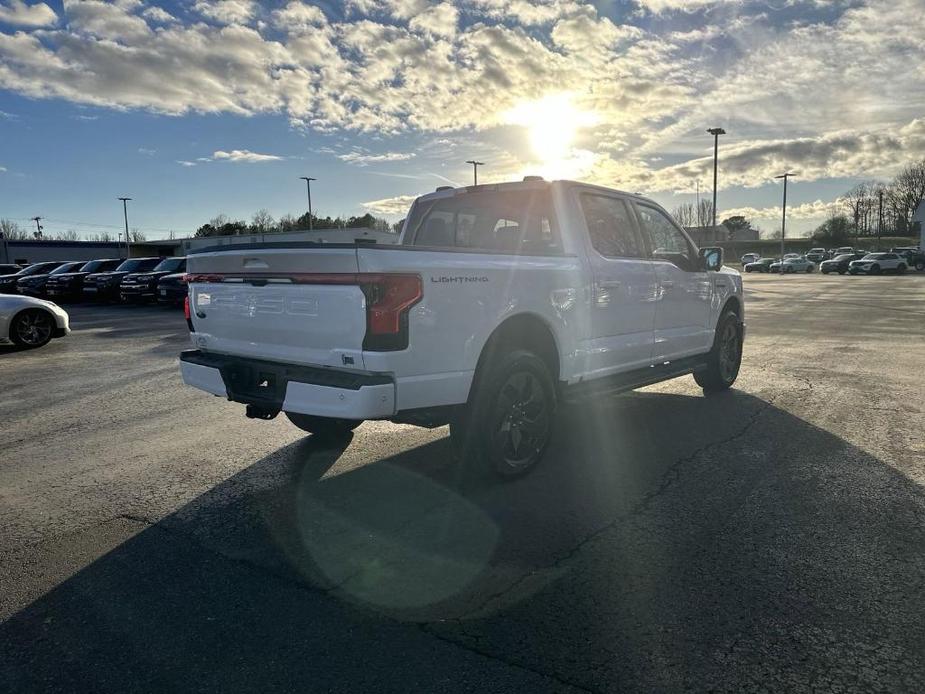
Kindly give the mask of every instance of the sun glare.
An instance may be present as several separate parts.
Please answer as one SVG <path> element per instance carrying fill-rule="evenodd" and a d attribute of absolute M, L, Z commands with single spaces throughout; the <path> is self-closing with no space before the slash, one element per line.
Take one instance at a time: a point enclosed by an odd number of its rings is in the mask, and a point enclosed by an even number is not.
<path fill-rule="evenodd" d="M 508 123 L 521 126 L 527 129 L 529 142 L 535 162 L 543 174 L 555 177 L 573 177 L 576 163 L 583 163 L 586 158 L 583 151 L 573 149 L 576 136 L 581 128 L 593 125 L 597 122 L 595 114 L 581 110 L 574 105 L 572 95 L 568 93 L 549 94 L 538 100 L 522 103 L 508 111 L 506 119 Z"/>

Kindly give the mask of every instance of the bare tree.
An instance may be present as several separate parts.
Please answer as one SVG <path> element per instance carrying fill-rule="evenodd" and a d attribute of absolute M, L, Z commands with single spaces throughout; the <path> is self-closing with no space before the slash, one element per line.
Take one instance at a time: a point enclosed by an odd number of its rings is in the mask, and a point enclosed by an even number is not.
<path fill-rule="evenodd" d="M 252 216 L 251 230 L 260 233 L 268 233 L 276 230 L 276 222 L 267 209 L 260 209 Z"/>
<path fill-rule="evenodd" d="M 65 241 L 80 241 L 80 235 L 74 229 L 69 229 L 63 232 L 59 232 L 48 237 L 54 240 Z"/>
<path fill-rule="evenodd" d="M 922 161 L 905 167 L 895 178 L 889 188 L 889 194 L 895 215 L 898 219 L 903 230 L 908 230 L 911 226 L 911 220 L 914 213 L 925 196 L 925 158 Z"/>
<path fill-rule="evenodd" d="M 694 226 L 695 214 L 695 203 L 684 203 L 677 206 L 672 213 L 677 222 L 682 226 L 686 227 L 690 227 Z"/>
<path fill-rule="evenodd" d="M 146 240 L 146 234 L 138 229 L 135 228 L 130 231 L 129 237 L 131 242 L 142 242 Z"/>
<path fill-rule="evenodd" d="M 842 199 L 848 215 L 853 223 L 855 236 L 870 235 L 872 231 L 872 223 L 876 207 L 876 192 L 878 183 L 873 181 L 866 181 L 858 184 L 844 195 Z"/>
<path fill-rule="evenodd" d="M 5 240 L 26 240 L 30 235 L 17 223 L 11 219 L 2 218 L 0 221 L 0 232 Z"/>
<path fill-rule="evenodd" d="M 703 227 L 712 225 L 713 213 L 713 205 L 712 200 L 706 199 L 701 199 L 696 210 L 696 216 L 697 226 Z"/>

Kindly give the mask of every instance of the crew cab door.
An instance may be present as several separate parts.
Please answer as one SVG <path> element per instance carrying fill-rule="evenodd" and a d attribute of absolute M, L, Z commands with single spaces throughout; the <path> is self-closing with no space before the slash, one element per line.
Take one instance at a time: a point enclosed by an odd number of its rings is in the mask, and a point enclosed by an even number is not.
<path fill-rule="evenodd" d="M 683 232 L 666 213 L 654 206 L 639 202 L 633 202 L 642 235 L 647 245 L 651 264 L 656 275 L 657 289 L 655 302 L 653 362 L 659 363 L 709 351 L 713 338 L 712 328 L 709 324 L 713 289 L 711 275 L 701 268 L 695 247 Z"/>
<path fill-rule="evenodd" d="M 639 233 L 628 201 L 616 195 L 590 191 L 579 193 L 580 206 L 587 226 L 587 252 L 592 276 L 586 373 L 597 377 L 648 366 L 651 362 L 655 308 L 656 276 Z"/>

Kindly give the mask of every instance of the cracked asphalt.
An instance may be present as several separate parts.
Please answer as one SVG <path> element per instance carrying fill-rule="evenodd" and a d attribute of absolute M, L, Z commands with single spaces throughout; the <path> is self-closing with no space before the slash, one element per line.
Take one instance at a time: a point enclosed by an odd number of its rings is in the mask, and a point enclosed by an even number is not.
<path fill-rule="evenodd" d="M 284 421 L 247 421 L 242 407 L 182 386 L 175 355 L 188 344 L 182 314 L 157 307 L 71 307 L 74 334 L 37 351 L 0 352 L 0 691 L 610 692 L 615 691 L 925 691 L 925 302 L 925 274 L 898 277 L 746 276 L 748 335 L 741 377 L 732 392 L 706 399 L 689 377 L 561 411 L 554 445 L 538 470 L 509 484 L 463 482 L 452 462 L 445 431 L 368 422 L 340 446 L 314 441 Z"/>

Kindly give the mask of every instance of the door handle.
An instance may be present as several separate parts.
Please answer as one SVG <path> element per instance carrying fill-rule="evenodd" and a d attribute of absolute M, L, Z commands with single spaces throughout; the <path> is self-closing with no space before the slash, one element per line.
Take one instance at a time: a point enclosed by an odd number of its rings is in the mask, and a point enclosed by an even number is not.
<path fill-rule="evenodd" d="M 661 287 L 665 289 L 669 289 L 673 287 L 674 285 L 674 281 L 668 280 L 661 282 Z"/>

